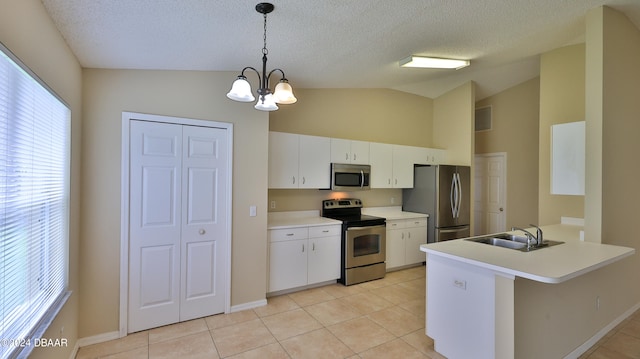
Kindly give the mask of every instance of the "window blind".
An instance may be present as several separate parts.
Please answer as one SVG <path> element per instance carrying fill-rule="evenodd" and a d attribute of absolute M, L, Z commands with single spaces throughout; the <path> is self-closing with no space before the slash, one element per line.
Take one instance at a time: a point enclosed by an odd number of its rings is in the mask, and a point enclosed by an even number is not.
<path fill-rule="evenodd" d="M 13 357 L 33 346 L 36 339 L 35 332 L 51 314 L 52 309 L 67 292 L 70 156 L 70 109 L 55 96 L 25 67 L 7 50 L 0 45 L 0 259 L 0 358 Z"/>

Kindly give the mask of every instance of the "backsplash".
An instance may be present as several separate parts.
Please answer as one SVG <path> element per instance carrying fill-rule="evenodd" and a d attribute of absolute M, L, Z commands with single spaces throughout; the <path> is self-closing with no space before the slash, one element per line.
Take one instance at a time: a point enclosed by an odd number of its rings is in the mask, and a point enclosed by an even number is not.
<path fill-rule="evenodd" d="M 326 199 L 343 198 L 358 198 L 362 200 L 364 207 L 402 206 L 402 189 L 374 189 L 366 191 L 340 192 L 327 190 L 305 189 L 272 189 L 268 191 L 268 212 L 295 211 L 320 210 L 322 201 Z"/>

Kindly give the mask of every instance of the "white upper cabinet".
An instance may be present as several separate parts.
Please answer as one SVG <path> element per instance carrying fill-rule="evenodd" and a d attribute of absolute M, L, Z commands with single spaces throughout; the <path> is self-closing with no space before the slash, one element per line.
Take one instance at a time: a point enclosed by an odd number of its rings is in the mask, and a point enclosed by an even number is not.
<path fill-rule="evenodd" d="M 369 164 L 370 159 L 369 155 L 370 149 L 370 142 L 331 138 L 331 162 L 336 163 L 366 164 Z"/>
<path fill-rule="evenodd" d="M 269 188 L 291 189 L 296 188 L 329 188 L 330 184 L 330 139 L 326 137 L 310 136 L 276 132 L 269 132 Z"/>
<path fill-rule="evenodd" d="M 392 153 L 393 145 L 381 143 L 370 143 L 370 155 L 371 173 L 370 184 L 371 188 L 393 188 L 393 160 Z"/>
<path fill-rule="evenodd" d="M 299 184 L 299 188 L 307 188 L 326 189 L 330 187 L 330 139 L 326 137 L 300 135 L 299 142 L 299 173 L 300 179 Z"/>
<path fill-rule="evenodd" d="M 276 132 L 269 132 L 269 152 L 268 157 L 269 161 L 268 168 L 268 180 L 269 188 L 298 188 L 299 146 L 299 135 Z"/>
<path fill-rule="evenodd" d="M 398 145 L 393 145 L 392 155 L 393 159 L 393 179 L 392 183 L 394 188 L 413 188 L 413 177 L 414 173 L 413 169 L 415 161 L 415 147 Z"/>
<path fill-rule="evenodd" d="M 331 163 L 371 164 L 371 175 L 370 184 L 371 188 L 413 188 L 413 170 L 414 164 L 428 165 L 446 163 L 446 150 L 352 140 L 276 132 L 269 132 L 269 189 L 294 189 L 298 188 L 319 189 L 330 189 Z"/>

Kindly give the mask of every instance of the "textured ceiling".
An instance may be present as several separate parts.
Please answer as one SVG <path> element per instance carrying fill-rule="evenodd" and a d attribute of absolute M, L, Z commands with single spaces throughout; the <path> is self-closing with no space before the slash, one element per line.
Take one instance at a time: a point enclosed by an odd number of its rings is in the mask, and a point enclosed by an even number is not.
<path fill-rule="evenodd" d="M 640 0 L 356 0 L 275 0 L 275 11 L 268 15 L 267 35 L 268 69 L 282 68 L 294 88 L 392 88 L 433 98 L 470 80 L 477 82 L 477 100 L 539 75 L 539 54 L 563 46 L 583 41 L 586 11 L 604 4 L 623 13 L 640 28 Z M 254 10 L 258 1 L 236 0 L 41 0 L 83 67 L 96 68 L 239 71 L 246 66 L 260 67 L 263 36 L 263 17 Z M 412 54 L 469 59 L 472 66 L 459 70 L 400 69 L 398 61 Z"/>

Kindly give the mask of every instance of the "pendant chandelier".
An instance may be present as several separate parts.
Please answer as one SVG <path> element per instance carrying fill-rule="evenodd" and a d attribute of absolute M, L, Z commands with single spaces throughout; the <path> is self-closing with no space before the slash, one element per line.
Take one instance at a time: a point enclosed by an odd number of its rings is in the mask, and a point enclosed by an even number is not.
<path fill-rule="evenodd" d="M 288 82 L 283 71 L 277 68 L 272 70 L 267 74 L 266 70 L 267 58 L 268 52 L 266 42 L 267 14 L 274 10 L 274 5 L 270 3 L 260 3 L 255 6 L 257 12 L 263 14 L 264 20 L 264 45 L 262 49 L 262 76 L 254 67 L 245 67 L 234 82 L 231 89 L 226 96 L 230 99 L 241 102 L 253 102 L 255 98 L 252 93 L 251 86 L 244 74 L 246 70 L 252 70 L 257 74 L 259 82 L 259 88 L 257 89 L 258 99 L 254 109 L 265 111 L 273 111 L 278 110 L 277 104 L 292 104 L 297 101 Z M 271 75 L 276 71 L 281 73 L 282 77 L 272 93 L 269 87 L 269 80 Z"/>

